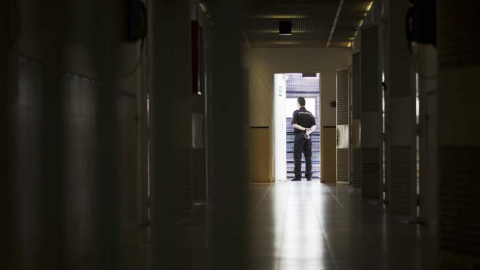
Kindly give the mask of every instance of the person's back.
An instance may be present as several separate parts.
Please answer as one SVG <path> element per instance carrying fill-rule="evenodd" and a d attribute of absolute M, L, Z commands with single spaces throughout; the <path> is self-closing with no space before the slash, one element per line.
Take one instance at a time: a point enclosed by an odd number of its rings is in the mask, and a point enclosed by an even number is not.
<path fill-rule="evenodd" d="M 292 119 L 292 123 L 293 124 L 298 124 L 299 125 L 308 129 L 309 129 L 316 124 L 315 119 L 312 113 L 309 111 L 303 106 L 296 110 Z M 294 129 L 294 133 L 306 133 L 303 131 L 298 129 Z M 296 119 L 295 123 L 293 121 L 295 119 Z"/>
<path fill-rule="evenodd" d="M 305 107 L 305 100 L 302 96 L 297 99 L 297 106 L 300 108 L 294 112 L 291 123 L 294 128 L 295 139 L 294 144 L 294 152 L 295 170 L 294 168 L 295 177 L 292 181 L 301 181 L 301 161 L 302 151 L 304 155 L 306 163 L 306 169 L 305 176 L 307 180 L 311 180 L 312 176 L 311 146 L 312 144 L 309 135 L 316 129 L 316 125 L 315 118 Z"/>

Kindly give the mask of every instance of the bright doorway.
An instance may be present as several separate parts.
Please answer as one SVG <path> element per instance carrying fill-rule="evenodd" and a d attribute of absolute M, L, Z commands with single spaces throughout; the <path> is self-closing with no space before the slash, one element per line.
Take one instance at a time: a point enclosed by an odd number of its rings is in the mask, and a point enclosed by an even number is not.
<path fill-rule="evenodd" d="M 294 131 L 291 122 L 294 110 L 297 110 L 297 97 L 304 97 L 306 101 L 306 109 L 315 116 L 318 128 L 312 135 L 312 167 L 313 179 L 320 179 L 320 117 L 320 73 L 283 73 L 274 75 L 274 153 L 275 181 L 285 181 L 294 177 L 294 161 L 293 157 L 294 135 Z M 305 160 L 302 156 L 302 176 L 304 175 L 305 169 Z"/>

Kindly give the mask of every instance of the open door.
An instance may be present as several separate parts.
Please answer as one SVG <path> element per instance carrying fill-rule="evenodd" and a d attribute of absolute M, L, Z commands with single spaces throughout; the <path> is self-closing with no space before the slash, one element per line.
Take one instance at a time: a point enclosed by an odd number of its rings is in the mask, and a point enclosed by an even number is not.
<path fill-rule="evenodd" d="M 275 181 L 283 181 L 287 179 L 287 129 L 286 116 L 285 108 L 286 100 L 286 85 L 287 75 L 283 74 L 274 74 L 274 116 L 275 122 L 274 129 L 275 127 L 274 136 L 275 148 L 274 152 L 275 174 Z"/>
<path fill-rule="evenodd" d="M 337 132 L 336 137 L 337 149 L 336 160 L 337 182 L 342 183 L 349 183 L 349 68 L 346 69 L 338 70 L 336 78 L 337 95 L 336 100 L 336 126 Z"/>

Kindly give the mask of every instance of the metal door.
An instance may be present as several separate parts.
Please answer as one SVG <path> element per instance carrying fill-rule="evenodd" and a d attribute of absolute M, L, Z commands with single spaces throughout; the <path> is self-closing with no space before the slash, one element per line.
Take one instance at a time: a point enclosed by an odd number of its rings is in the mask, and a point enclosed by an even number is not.
<path fill-rule="evenodd" d="M 388 170 L 387 197 L 389 205 L 389 211 L 393 214 L 409 221 L 415 221 L 417 214 L 417 158 L 416 135 L 416 106 L 415 73 L 407 41 L 405 39 L 406 34 L 404 21 L 404 17 L 408 9 L 408 1 L 393 1 L 389 2 L 389 19 L 387 25 L 387 33 L 386 66 L 387 99 L 386 106 L 388 107 L 386 121 L 386 131 L 388 139 L 386 156 Z"/>
<path fill-rule="evenodd" d="M 337 149 L 337 158 L 336 162 L 337 178 L 337 182 L 345 183 L 349 183 L 349 109 L 349 69 L 342 69 L 337 71 L 336 82 L 336 107 Z"/>
<path fill-rule="evenodd" d="M 351 152 L 352 158 L 353 176 L 351 180 L 355 188 L 361 188 L 361 169 L 362 165 L 361 160 L 361 140 L 360 136 L 361 118 L 361 85 L 360 62 L 361 64 L 360 52 L 353 54 L 352 59 L 352 110 L 351 137 L 350 141 L 352 153 Z"/>
<path fill-rule="evenodd" d="M 381 79 L 379 49 L 379 29 L 377 24 L 372 24 L 363 27 L 361 30 L 361 93 L 361 147 L 362 181 L 361 185 L 362 191 L 362 198 L 370 200 L 379 201 L 383 201 L 383 133 L 382 110 Z"/>

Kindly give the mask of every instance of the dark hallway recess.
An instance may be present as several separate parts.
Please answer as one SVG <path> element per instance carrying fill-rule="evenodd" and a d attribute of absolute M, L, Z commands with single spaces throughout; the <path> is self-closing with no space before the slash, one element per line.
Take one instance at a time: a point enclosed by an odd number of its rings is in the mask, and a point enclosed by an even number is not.
<path fill-rule="evenodd" d="M 364 269 L 472 270 L 480 267 L 479 173 L 480 151 L 478 105 L 480 101 L 480 34 L 479 0 L 327 0 L 323 1 L 265 0 L 70 0 L 0 0 L 0 270 L 180 269 L 213 270 Z M 318 128 L 314 136 L 315 180 L 292 182 L 277 177 L 275 162 L 275 98 L 293 98 L 300 94 L 313 99 Z M 316 93 L 292 91 L 292 85 L 280 92 L 275 85 L 275 75 L 296 73 L 319 74 Z M 280 35 L 280 21 L 292 27 L 289 35 Z M 291 133 L 291 125 L 286 125 L 281 134 Z"/>

